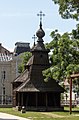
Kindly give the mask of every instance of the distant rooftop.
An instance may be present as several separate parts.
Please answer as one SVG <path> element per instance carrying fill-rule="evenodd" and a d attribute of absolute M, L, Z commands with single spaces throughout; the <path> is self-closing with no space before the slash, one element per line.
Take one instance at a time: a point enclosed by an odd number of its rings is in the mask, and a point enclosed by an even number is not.
<path fill-rule="evenodd" d="M 4 47 L 3 48 L 2 43 L 0 43 L 0 53 L 1 53 L 8 55 L 13 53 L 11 52 Z"/>
<path fill-rule="evenodd" d="M 9 61 L 13 60 L 12 59 L 12 54 L 14 54 L 2 46 L 2 43 L 0 43 L 0 62 Z"/>
<path fill-rule="evenodd" d="M 21 42 L 17 42 L 16 41 L 15 46 L 22 47 L 29 47 L 30 43 Z"/>
<path fill-rule="evenodd" d="M 14 53 L 15 55 L 19 55 L 21 53 L 25 52 L 30 51 L 30 43 L 20 42 L 16 42 L 15 45 Z"/>

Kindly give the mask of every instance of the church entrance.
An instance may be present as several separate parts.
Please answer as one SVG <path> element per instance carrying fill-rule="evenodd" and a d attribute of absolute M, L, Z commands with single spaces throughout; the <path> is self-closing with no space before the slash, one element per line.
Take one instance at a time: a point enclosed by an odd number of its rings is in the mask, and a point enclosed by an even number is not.
<path fill-rule="evenodd" d="M 52 110 L 53 108 L 57 108 L 58 107 L 59 109 L 60 105 L 60 101 L 59 103 L 60 99 L 60 95 L 58 93 L 46 92 L 26 92 L 24 93 L 19 93 L 18 102 L 20 102 L 20 104 L 18 105 L 22 106 L 20 107 L 25 106 L 26 110 L 45 110 L 45 111 L 49 109 L 50 111 L 50 107 Z"/>

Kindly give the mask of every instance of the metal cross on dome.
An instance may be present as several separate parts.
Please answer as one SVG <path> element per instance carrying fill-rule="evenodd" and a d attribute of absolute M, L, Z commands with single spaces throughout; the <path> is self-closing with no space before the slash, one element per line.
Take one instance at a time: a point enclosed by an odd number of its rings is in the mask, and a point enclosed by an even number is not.
<path fill-rule="evenodd" d="M 40 16 L 40 21 L 42 24 L 42 17 L 46 15 L 42 13 L 44 12 L 40 11 L 40 13 L 36 15 L 39 16 Z"/>
<path fill-rule="evenodd" d="M 32 38 L 33 40 L 34 38 L 34 42 L 37 37 L 36 38 L 35 33 Z"/>
<path fill-rule="evenodd" d="M 36 38 L 35 33 L 32 38 L 33 40 L 34 38 L 34 46 L 35 44 L 35 40 L 37 37 Z"/>

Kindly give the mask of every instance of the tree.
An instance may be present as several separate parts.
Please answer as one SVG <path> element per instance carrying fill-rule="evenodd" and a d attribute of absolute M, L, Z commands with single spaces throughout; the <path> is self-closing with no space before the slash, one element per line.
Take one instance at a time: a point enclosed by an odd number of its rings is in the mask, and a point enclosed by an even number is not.
<path fill-rule="evenodd" d="M 79 0 L 52 0 L 54 3 L 59 5 L 59 14 L 60 14 L 62 18 L 67 19 L 72 18 L 78 20 L 79 20 Z"/>
<path fill-rule="evenodd" d="M 23 52 L 21 56 L 22 62 L 18 67 L 18 72 L 21 73 L 25 70 L 25 66 L 27 63 L 29 59 L 32 55 L 30 52 L 24 52 L 24 54 Z"/>
<path fill-rule="evenodd" d="M 52 66 L 46 70 L 44 71 L 43 72 L 44 77 L 45 75 L 45 80 L 49 80 L 47 79 L 50 78 L 50 77 L 56 80 L 61 82 L 62 81 L 70 76 L 70 74 L 79 72 L 79 37 L 78 35 L 79 25 L 77 25 L 77 29 L 76 30 L 72 30 L 72 32 L 71 33 L 67 33 L 67 32 L 62 35 L 61 35 L 56 31 L 58 30 L 53 31 L 51 34 L 51 36 L 53 40 L 48 44 L 46 44 L 46 47 L 52 50 L 52 53 L 50 58 L 51 62 L 51 64 Z"/>

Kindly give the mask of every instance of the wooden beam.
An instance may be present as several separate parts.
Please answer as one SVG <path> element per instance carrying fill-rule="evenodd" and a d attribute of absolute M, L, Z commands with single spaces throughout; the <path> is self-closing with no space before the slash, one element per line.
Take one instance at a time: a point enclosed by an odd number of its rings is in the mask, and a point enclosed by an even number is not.
<path fill-rule="evenodd" d="M 72 114 L 72 79 L 77 78 L 79 77 L 79 72 L 78 74 L 74 74 L 70 75 L 70 114 Z"/>
<path fill-rule="evenodd" d="M 72 78 L 70 78 L 70 114 L 72 114 Z"/>
<path fill-rule="evenodd" d="M 75 78 L 79 77 L 79 73 L 77 74 L 73 74 L 69 77 L 74 78 Z"/>

